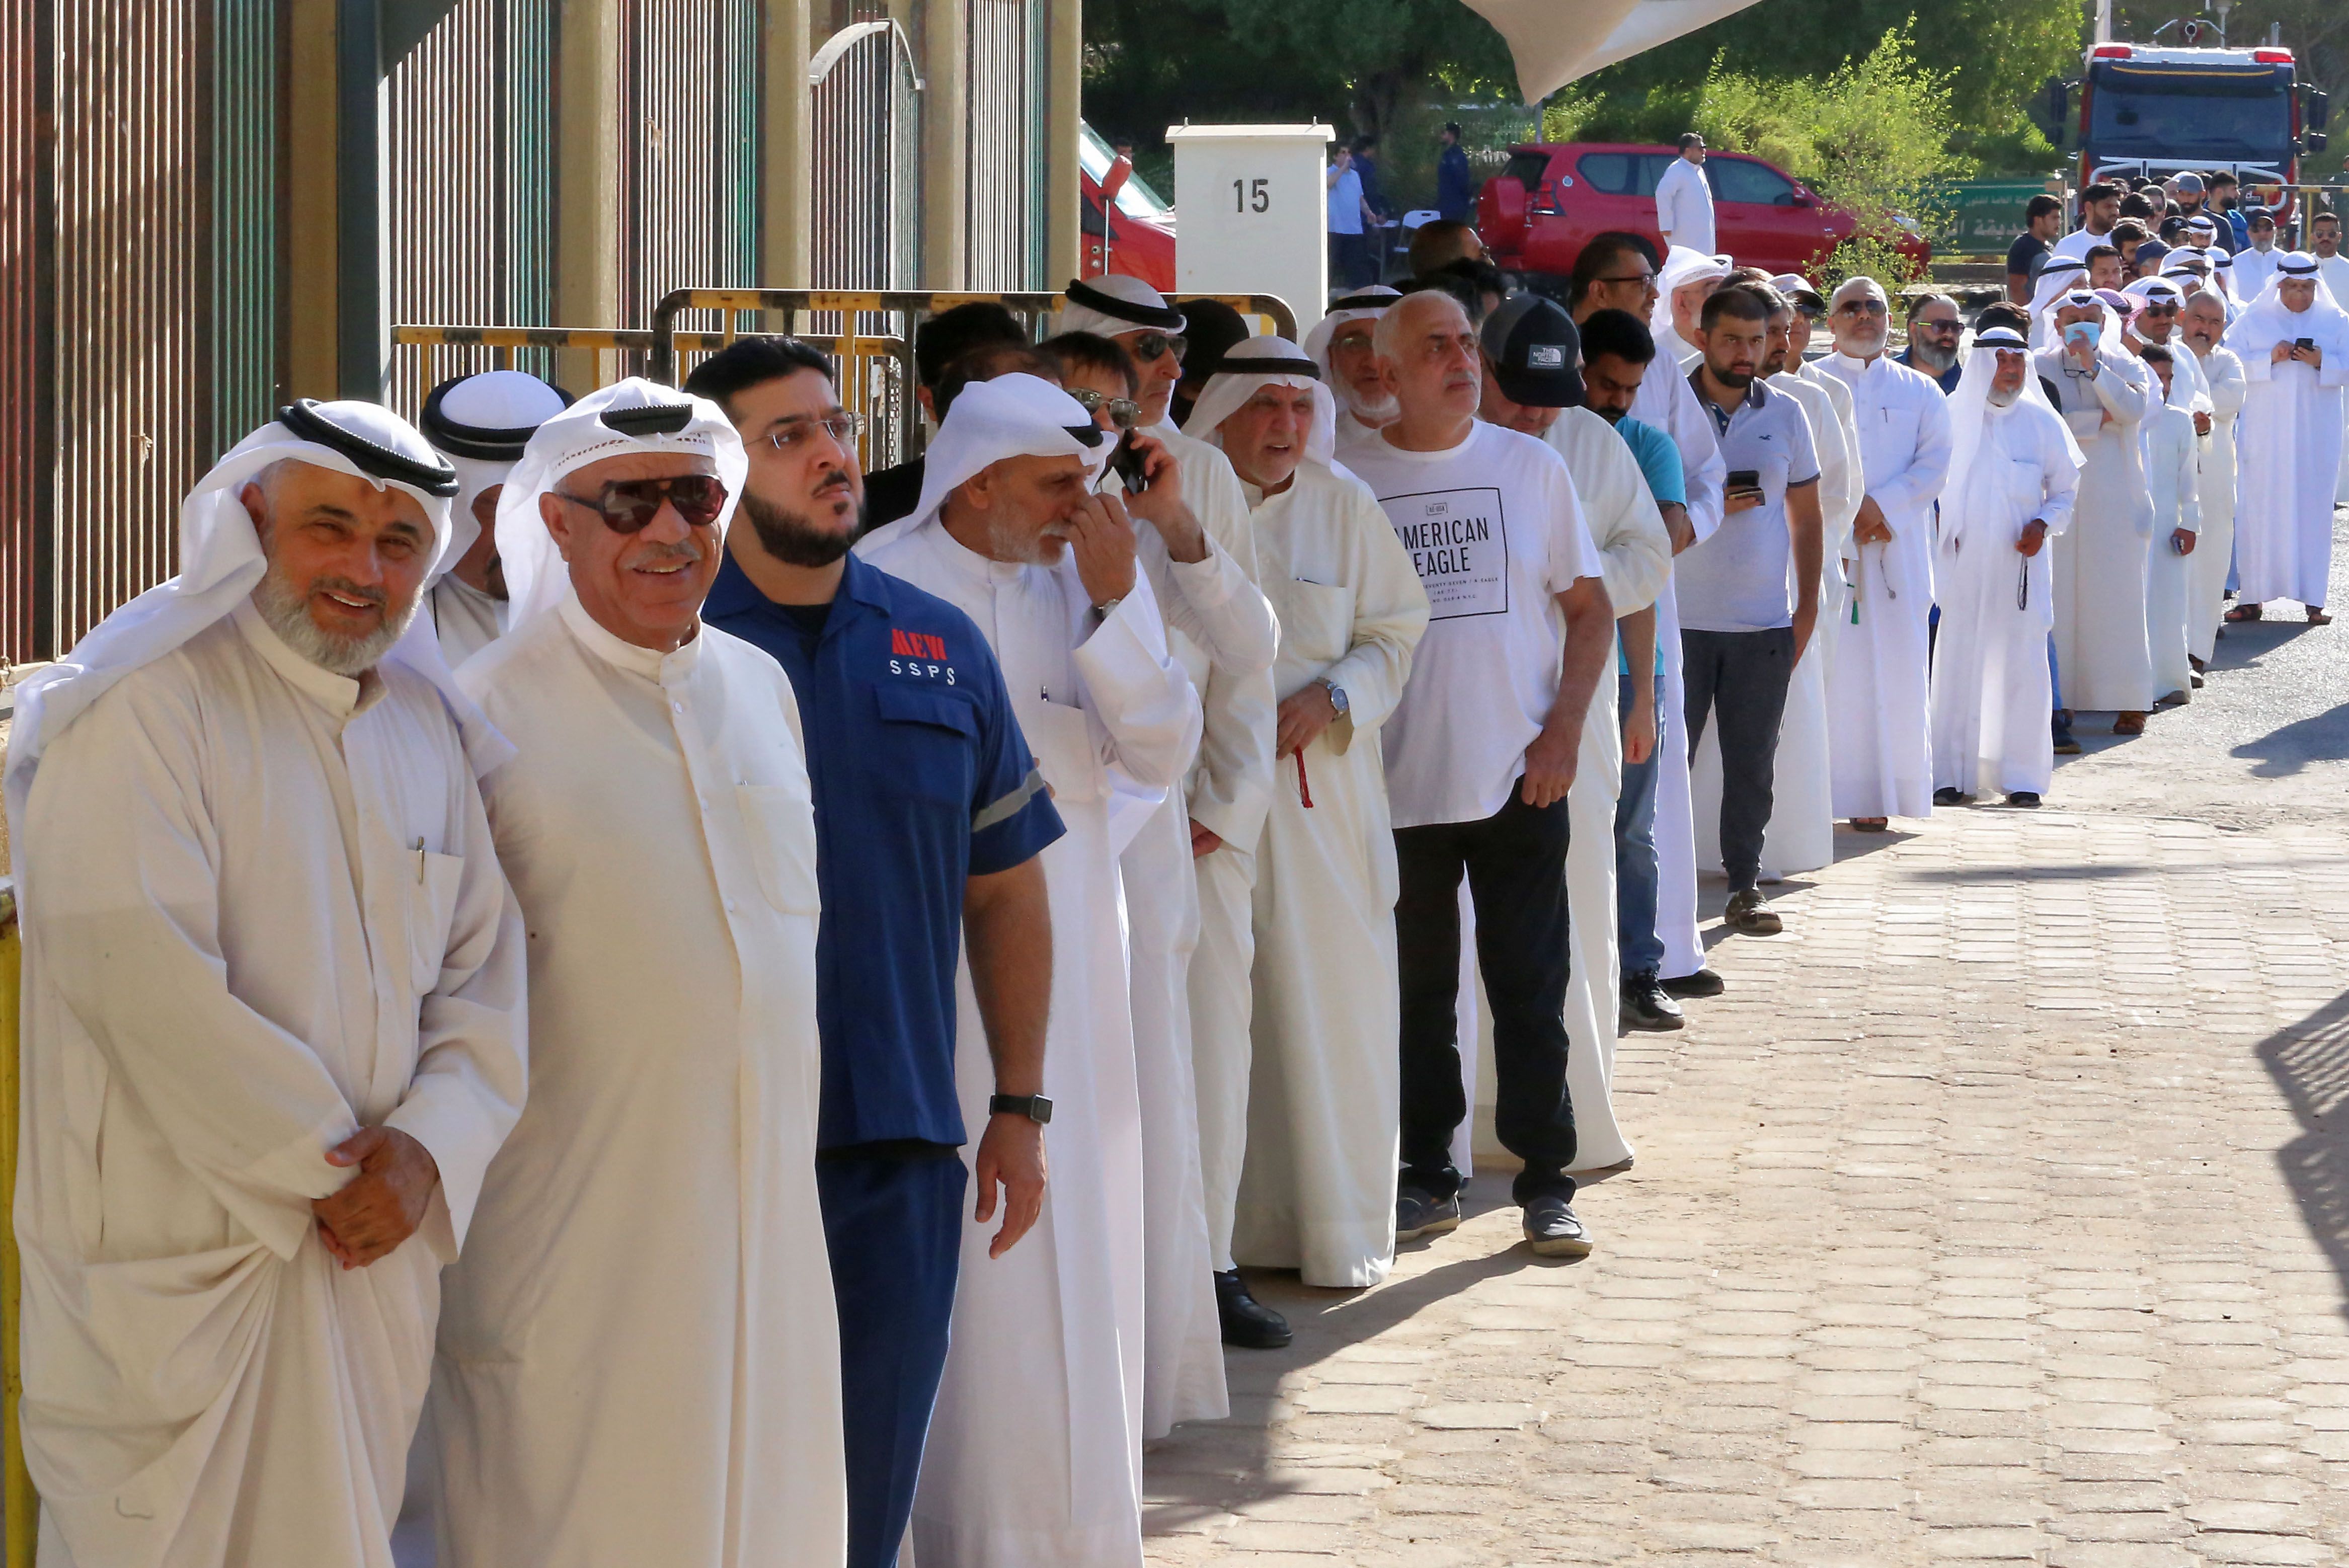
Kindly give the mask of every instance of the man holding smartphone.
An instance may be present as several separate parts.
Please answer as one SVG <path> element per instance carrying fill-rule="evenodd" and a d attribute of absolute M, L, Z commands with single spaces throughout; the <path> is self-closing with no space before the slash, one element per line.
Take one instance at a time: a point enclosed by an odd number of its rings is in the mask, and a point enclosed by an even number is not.
<path fill-rule="evenodd" d="M 1742 284 L 1716 292 L 1704 304 L 1697 339 L 1702 356 L 1689 380 L 1714 423 L 1727 469 L 1722 528 L 1682 556 L 1676 566 L 1690 744 L 1693 748 L 1710 716 L 1718 713 L 1723 779 L 1720 832 L 1723 864 L 1731 889 L 1723 919 L 1730 928 L 1751 934 L 1775 934 L 1783 925 L 1757 887 L 1764 839 L 1773 808 L 1778 730 L 1791 676 L 1816 628 L 1823 548 L 1820 469 L 1807 417 L 1795 398 L 1762 377 L 1770 316 L 1782 303 L 1773 289 Z"/>
<path fill-rule="evenodd" d="M 2236 540 L 2240 584 L 2238 605 L 2228 620 L 2259 620 L 2265 601 L 2288 598 L 2301 603 L 2311 625 L 2330 622 L 2323 610 L 2332 550 L 2332 514 L 2344 433 L 2344 386 L 2349 384 L 2349 319 L 2326 284 L 2318 257 L 2295 252 L 2279 262 L 2268 287 L 2229 329 L 2225 345 L 2240 358 L 2249 386 L 2241 417 L 2240 489 Z"/>

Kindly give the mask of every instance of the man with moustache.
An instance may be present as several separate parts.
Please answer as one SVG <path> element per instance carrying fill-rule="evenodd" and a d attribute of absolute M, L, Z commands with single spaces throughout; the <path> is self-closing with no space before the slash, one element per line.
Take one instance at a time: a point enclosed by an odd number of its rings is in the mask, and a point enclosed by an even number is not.
<path fill-rule="evenodd" d="M 750 453 L 742 511 L 752 526 L 731 536 L 704 612 L 709 623 L 765 650 L 790 674 L 806 733 L 818 847 L 817 1026 L 823 1062 L 816 1173 L 839 1311 L 852 1568 L 886 1568 L 898 1555 L 945 1357 L 955 1291 L 966 1180 L 955 1069 L 957 936 L 966 943 L 998 1099 L 974 1156 L 979 1218 L 1005 1204 L 998 1255 L 1035 1223 L 1046 1182 L 1040 1121 L 1013 1101 L 1040 1093 L 1052 944 L 1040 851 L 1063 832 L 1011 707 L 999 665 L 970 619 L 950 604 L 851 555 L 862 498 L 854 417 L 843 409 L 824 356 L 794 338 L 740 340 L 698 366 L 687 388 L 721 406 Z"/>

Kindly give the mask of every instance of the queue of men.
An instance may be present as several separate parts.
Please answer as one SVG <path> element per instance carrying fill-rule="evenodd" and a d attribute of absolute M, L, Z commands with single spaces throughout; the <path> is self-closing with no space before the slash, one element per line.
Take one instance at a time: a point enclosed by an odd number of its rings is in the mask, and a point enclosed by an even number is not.
<path fill-rule="evenodd" d="M 2089 286 L 2085 255 L 2049 262 L 2032 310 L 1925 296 L 1896 356 L 1887 291 L 1862 276 L 1834 289 L 1621 232 L 1592 241 L 1557 304 L 1457 253 L 1410 288 L 1345 294 L 1308 336 L 1194 344 L 1190 314 L 1129 277 L 1074 282 L 1050 338 L 982 303 L 925 322 L 915 348 L 934 433 L 918 459 L 867 480 L 826 355 L 792 338 L 747 338 L 700 362 L 680 390 L 631 378 L 577 398 L 512 370 L 436 388 L 417 428 L 372 404 L 295 402 L 226 455 L 185 502 L 181 570 L 21 686 L 5 781 L 26 927 L 23 1417 L 47 1563 L 284 1562 L 387 1568 L 403 1515 L 449 1568 L 657 1561 L 887 1566 L 908 1539 L 922 1568 L 1139 1565 L 1143 1443 L 1227 1408 L 1223 1351 L 1289 1342 L 1242 1267 L 1348 1290 L 1383 1280 L 1399 1244 L 1461 1223 L 1482 1048 L 1525 1241 L 1538 1254 L 1588 1254 L 1577 1177 L 1634 1159 L 1609 1094 L 1618 1030 L 1680 1028 L 1683 1003 L 1722 991 L 1699 940 L 1699 869 L 1720 869 L 1729 931 L 1782 931 L 1763 888 L 1833 859 L 1833 835 L 1974 800 L 2037 806 L 2073 710 L 2110 710 L 2123 734 L 2201 683 L 2235 558 L 2239 621 L 2287 596 L 2322 620 L 2349 341 L 2323 255 L 2282 254 L 2255 300 L 2182 263 L 2119 292 Z"/>

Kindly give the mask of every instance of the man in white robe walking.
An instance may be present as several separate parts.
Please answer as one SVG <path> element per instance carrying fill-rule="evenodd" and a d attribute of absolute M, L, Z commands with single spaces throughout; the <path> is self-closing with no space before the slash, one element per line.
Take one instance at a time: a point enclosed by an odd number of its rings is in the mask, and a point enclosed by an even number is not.
<path fill-rule="evenodd" d="M 727 1568 L 843 1561 L 845 1510 L 836 1317 L 814 1174 L 820 1058 L 815 1016 L 818 906 L 813 818 L 796 706 L 788 678 L 771 657 L 698 619 L 746 475 L 740 438 L 717 405 L 632 377 L 587 396 L 538 428 L 500 500 L 498 543 L 512 596 L 512 628 L 465 667 L 461 681 L 518 748 L 484 783 L 496 844 L 530 930 L 533 1097 L 484 1185 L 474 1245 L 449 1277 L 431 1403 L 440 1568 L 501 1568 L 518 1563 L 685 1561 Z"/>
<path fill-rule="evenodd" d="M 2192 562 L 2193 574 L 2188 608 L 2189 655 L 2193 671 L 2200 675 L 2213 657 L 2232 561 L 2238 484 L 2238 421 L 2249 388 L 2242 362 L 2223 342 L 2229 312 L 2220 297 L 2204 290 L 2183 301 L 2180 336 L 2196 359 L 2211 403 L 2209 434 L 2202 440 L 2198 470 L 2198 499 L 2202 526 Z"/>
<path fill-rule="evenodd" d="M 2160 395 L 2146 367 L 2120 346 L 2117 320 L 2095 293 L 2079 289 L 2061 296 L 2047 318 L 2047 338 L 2055 345 L 2034 355 L 2034 373 L 2054 390 L 2054 406 L 2085 456 L 2072 526 L 2057 539 L 2054 552 L 2054 646 L 2066 721 L 2073 710 L 2114 711 L 2116 734 L 2140 734 L 2156 694 L 2145 627 L 2145 601 L 2152 511 L 2143 467 L 2140 424 L 2160 403 Z"/>
<path fill-rule="evenodd" d="M 1978 332 L 1950 405 L 1953 443 L 1949 480 L 1942 496 L 1937 581 L 1942 616 L 1933 652 L 1934 785 L 1969 798 L 1995 789 L 2013 807 L 2037 807 L 2052 779 L 2051 673 L 2044 648 L 2054 613 L 2051 538 L 2069 525 L 2083 456 L 2039 385 L 2023 333 L 2001 325 Z"/>
<path fill-rule="evenodd" d="M 1203 1050 L 1213 1065 L 1243 1060 L 1248 1049 L 1255 850 L 1271 799 L 1274 704 L 1270 669 L 1277 635 L 1269 607 L 1255 584 L 1257 563 L 1246 499 L 1227 460 L 1213 446 L 1178 431 L 1169 416 L 1185 351 L 1184 315 L 1138 279 L 1115 275 L 1071 284 L 1061 329 L 1105 336 L 1129 356 L 1136 430 L 1161 444 L 1176 469 L 1180 502 L 1140 501 L 1134 516 L 1186 514 L 1213 547 L 1215 566 L 1174 573 L 1155 521 L 1143 554 L 1159 594 L 1171 647 L 1200 696 L 1204 733 L 1181 787 L 1126 849 L 1148 1163 L 1154 1214 L 1182 1213 L 1181 1258 L 1153 1237 L 1145 1436 L 1158 1438 L 1176 1420 L 1221 1418 L 1227 1411 L 1218 1343 L 1223 1318 L 1247 1315 L 1243 1299 L 1215 1292 L 1208 1263 L 1199 1164 L 1195 1055 Z"/>
<path fill-rule="evenodd" d="M 14 1212 L 23 1263 L 23 1429 L 46 1564 L 261 1564 L 388 1568 L 409 1443 L 424 1400 L 443 1268 L 468 1242 L 485 1172 L 523 1100 L 523 929 L 493 851 L 476 777 L 503 745 L 448 682 L 436 653 L 415 664 L 398 642 L 447 544 L 455 474 L 404 421 L 374 405 L 304 401 L 231 449 L 183 504 L 181 574 L 123 607 L 19 691 L 5 788 L 24 917 L 23 1145 Z"/>
<path fill-rule="evenodd" d="M 1888 357 L 1889 300 L 1876 280 L 1855 276 L 1837 288 L 1828 303 L 1836 348 L 1823 367 L 1850 388 L 1865 488 L 1843 560 L 1850 592 L 1828 634 L 1833 642 L 1826 672 L 1834 812 L 1858 830 L 1882 831 L 1891 816 L 1923 817 L 1931 811 L 1929 617 L 1932 598 L 1933 506 L 1946 477 L 1951 443 L 1946 397 L 1933 380 Z"/>
<path fill-rule="evenodd" d="M 963 609 L 990 643 L 1067 834 L 1044 851 L 1055 954 L 1044 1081 L 1057 1109 L 1048 1143 L 1052 1181 L 1031 1240 L 982 1270 L 988 1230 L 969 1227 L 948 1357 L 915 1507 L 914 1553 L 924 1568 L 1139 1568 L 1143 1376 L 1143 1148 L 1110 799 L 1117 788 L 1173 789 L 1199 745 L 1199 698 L 1169 650 L 1147 576 L 1136 567 L 1134 527 L 1118 498 L 1092 492 L 1112 443 L 1073 397 L 1044 380 L 1018 373 L 966 387 L 926 454 L 924 495 L 914 514 L 859 542 L 866 561 Z M 966 1086 L 966 1116 L 976 1111 L 976 1086 Z"/>
<path fill-rule="evenodd" d="M 570 395 L 527 373 L 503 368 L 446 380 L 429 394 L 419 418 L 423 435 L 456 469 L 460 486 L 450 509 L 452 538 L 448 566 L 431 590 L 428 607 L 446 660 L 453 670 L 505 630 L 508 591 L 495 542 L 495 520 L 502 490 L 535 428 L 570 404 Z"/>
<path fill-rule="evenodd" d="M 1393 1257 L 1399 1081 L 1394 850 L 1378 731 L 1399 699 L 1428 615 L 1426 596 L 1406 552 L 1370 490 L 1331 467 L 1337 401 L 1311 360 L 1278 336 L 1238 345 L 1203 390 L 1189 424 L 1225 452 L 1249 493 L 1260 567 L 1281 624 L 1275 786 L 1255 886 L 1254 1048 L 1243 1079 L 1200 1073 L 1203 1151 L 1219 1285 L 1226 1294 L 1239 1265 L 1298 1269 L 1306 1284 L 1343 1288 L 1379 1284 Z M 1288 1326 L 1266 1324 L 1259 1342 L 1288 1341 Z"/>
<path fill-rule="evenodd" d="M 2330 622 L 2324 610 L 2332 556 L 2333 500 L 2344 448 L 2344 387 L 2349 387 L 2349 317 L 2324 280 L 2316 256 L 2295 252 L 2281 259 L 2266 289 L 2235 321 L 2225 339 L 2243 365 L 2249 388 L 2241 416 L 2242 463 L 2236 549 L 2240 587 L 2234 619 L 2257 619 L 2268 600 L 2296 599 L 2313 625 Z"/>

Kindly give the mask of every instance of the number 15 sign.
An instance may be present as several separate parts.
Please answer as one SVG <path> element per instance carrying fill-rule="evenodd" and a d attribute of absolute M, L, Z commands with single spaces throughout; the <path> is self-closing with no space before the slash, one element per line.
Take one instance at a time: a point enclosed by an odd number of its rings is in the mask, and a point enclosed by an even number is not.
<path fill-rule="evenodd" d="M 1166 134 L 1174 150 L 1178 289 L 1185 293 L 1272 294 L 1289 304 L 1301 335 L 1320 317 L 1328 296 L 1326 158 L 1334 135 L 1329 126 L 1187 125 L 1171 128 Z"/>

